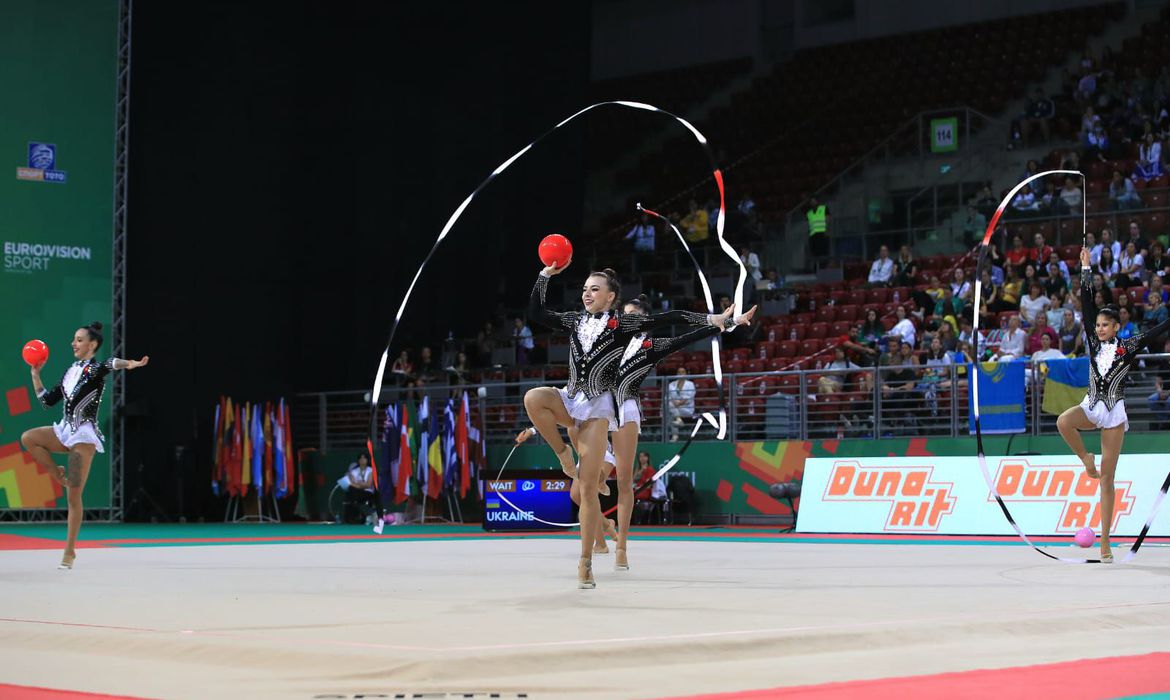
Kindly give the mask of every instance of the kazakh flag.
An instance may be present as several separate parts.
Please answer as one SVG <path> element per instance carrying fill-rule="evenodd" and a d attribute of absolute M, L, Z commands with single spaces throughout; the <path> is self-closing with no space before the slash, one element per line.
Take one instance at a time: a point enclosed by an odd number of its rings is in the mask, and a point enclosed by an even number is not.
<path fill-rule="evenodd" d="M 1042 406 L 1043 412 L 1055 415 L 1059 415 L 1069 408 L 1080 403 L 1086 395 L 1089 379 L 1089 358 L 1079 358 L 1047 361 L 1041 367 L 1047 367 Z"/>

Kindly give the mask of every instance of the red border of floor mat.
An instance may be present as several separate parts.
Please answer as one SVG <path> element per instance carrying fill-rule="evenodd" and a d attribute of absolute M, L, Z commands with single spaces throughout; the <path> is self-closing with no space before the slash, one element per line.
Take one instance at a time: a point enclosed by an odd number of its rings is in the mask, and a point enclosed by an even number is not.
<path fill-rule="evenodd" d="M 661 700 L 761 700 L 775 698 L 786 700 L 853 700 L 857 698 L 891 700 L 909 698 L 947 698 L 951 700 L 984 700 L 991 697 L 1001 700 L 1034 700 L 1039 697 L 1058 697 L 1062 700 L 1103 700 L 1170 690 L 1170 677 L 1165 673 L 1170 664 L 1170 652 L 1158 652 L 1144 655 L 1098 658 L 1050 664 L 856 681 L 689 696 L 682 696 Z"/>
<path fill-rule="evenodd" d="M 119 696 L 95 693 L 5 684 L 0 683 L 0 696 L 6 700 L 145 700 L 144 698 L 125 696 Z"/>

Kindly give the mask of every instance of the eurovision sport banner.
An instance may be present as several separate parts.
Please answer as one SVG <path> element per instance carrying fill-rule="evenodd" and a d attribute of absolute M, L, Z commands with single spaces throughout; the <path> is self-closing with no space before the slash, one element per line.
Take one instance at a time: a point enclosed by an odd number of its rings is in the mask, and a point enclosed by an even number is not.
<path fill-rule="evenodd" d="M 892 457 L 884 458 L 814 458 L 806 461 L 797 524 L 798 532 L 857 533 L 920 533 L 970 535 L 1010 535 L 1014 533 L 989 491 L 973 457 Z M 1039 456 L 987 457 L 997 490 L 1022 529 L 1029 535 L 1071 535 L 1084 526 L 1100 532 L 1099 482 L 1085 476 L 1083 467 L 1074 456 Z M 1115 483 L 1115 509 L 1113 535 L 1134 536 L 1141 531 L 1170 467 L 1170 454 L 1125 454 L 1120 457 Z M 1162 535 L 1170 533 L 1170 510 L 1162 508 L 1149 534 Z"/>
<path fill-rule="evenodd" d="M 47 342 L 51 356 L 41 375 L 47 386 L 55 385 L 73 360 L 69 344 L 76 329 L 95 320 L 107 325 L 106 344 L 99 352 L 99 360 L 108 357 L 111 339 L 114 149 L 118 19 L 117 0 L 54 0 L 50 2 L 0 0 L 0 94 L 4 97 L 0 117 L 0 231 L 0 297 L 4 306 L 0 331 L 0 509 L 31 508 L 66 508 L 62 489 L 28 457 L 19 443 L 22 431 L 61 419 L 61 405 L 44 411 L 36 399 L 20 348 L 31 338 Z M 110 506 L 110 471 L 108 451 L 95 457 L 85 492 L 86 508 Z M 110 395 L 108 391 L 99 420 L 102 433 L 109 435 Z"/>

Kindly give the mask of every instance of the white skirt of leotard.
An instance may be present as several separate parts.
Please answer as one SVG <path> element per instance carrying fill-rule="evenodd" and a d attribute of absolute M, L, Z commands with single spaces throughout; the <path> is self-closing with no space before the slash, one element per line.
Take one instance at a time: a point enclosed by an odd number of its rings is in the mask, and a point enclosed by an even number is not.
<path fill-rule="evenodd" d="M 101 439 L 98 435 L 92 423 L 88 421 L 80 423 L 75 430 L 65 419 L 53 424 L 54 433 L 65 448 L 71 448 L 79 444 L 93 444 L 96 448 L 96 452 L 103 453 L 104 449 Z"/>
<path fill-rule="evenodd" d="M 611 393 L 607 391 L 592 399 L 587 398 L 583 391 L 578 391 L 575 396 L 570 396 L 566 390 L 562 388 L 558 390 L 567 413 L 574 421 L 577 428 L 586 421 L 596 419 L 606 419 L 609 431 L 616 431 L 618 427 L 617 420 L 614 409 L 614 400 Z"/>
<path fill-rule="evenodd" d="M 1093 406 L 1088 405 L 1090 400 L 1087 395 L 1080 405 L 1086 416 L 1098 429 L 1114 428 L 1120 425 L 1125 425 L 1125 431 L 1128 431 L 1128 419 L 1125 407 L 1124 400 L 1119 400 L 1111 410 L 1107 409 L 1106 404 L 1100 400 Z"/>

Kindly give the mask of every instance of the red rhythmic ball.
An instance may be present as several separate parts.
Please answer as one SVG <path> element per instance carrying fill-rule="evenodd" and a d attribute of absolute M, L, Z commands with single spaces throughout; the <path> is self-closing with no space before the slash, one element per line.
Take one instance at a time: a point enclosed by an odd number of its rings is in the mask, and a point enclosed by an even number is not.
<path fill-rule="evenodd" d="M 542 239 L 538 248 L 538 254 L 542 262 L 547 266 L 563 267 L 567 265 L 571 259 L 573 250 L 570 242 L 565 236 L 558 234 L 550 234 Z"/>
<path fill-rule="evenodd" d="M 46 344 L 40 340 L 34 339 L 26 343 L 23 348 L 22 355 L 25 362 L 31 366 L 36 367 L 42 366 L 47 360 L 49 356 L 49 350 Z"/>

